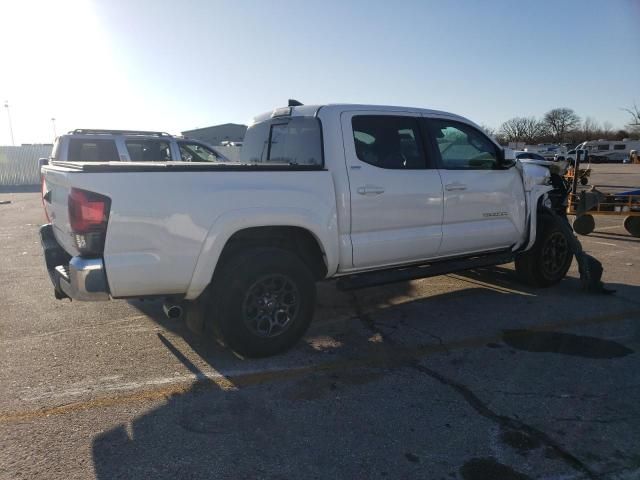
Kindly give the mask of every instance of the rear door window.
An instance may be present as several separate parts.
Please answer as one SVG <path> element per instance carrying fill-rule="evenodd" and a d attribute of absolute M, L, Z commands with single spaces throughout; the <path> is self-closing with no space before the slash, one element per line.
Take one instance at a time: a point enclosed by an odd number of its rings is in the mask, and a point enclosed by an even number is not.
<path fill-rule="evenodd" d="M 128 140 L 125 142 L 131 161 L 136 162 L 151 162 L 158 161 L 163 162 L 172 160 L 171 155 L 169 142 L 157 140 L 136 140 Z"/>
<path fill-rule="evenodd" d="M 356 154 L 361 161 L 380 168 L 393 169 L 422 169 L 426 168 L 425 156 L 421 145 L 418 119 L 414 117 L 381 115 L 360 115 L 352 117 L 352 125 Z"/>
<path fill-rule="evenodd" d="M 67 161 L 90 162 L 100 162 L 119 161 L 119 157 L 116 145 L 114 140 L 100 139 L 75 139 L 71 138 L 69 143 L 68 156 Z"/>

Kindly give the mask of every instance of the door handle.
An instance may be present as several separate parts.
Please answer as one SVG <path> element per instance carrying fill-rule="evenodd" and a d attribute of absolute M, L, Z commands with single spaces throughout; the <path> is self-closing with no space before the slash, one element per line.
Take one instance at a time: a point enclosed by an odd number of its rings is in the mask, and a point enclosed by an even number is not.
<path fill-rule="evenodd" d="M 371 185 L 367 185 L 360 187 L 357 189 L 357 193 L 363 195 L 378 195 L 384 193 L 384 188 L 379 186 Z"/>
<path fill-rule="evenodd" d="M 466 190 L 467 186 L 464 184 L 459 183 L 455 182 L 457 183 L 453 183 L 445 185 L 445 189 L 448 191 L 455 191 Z"/>

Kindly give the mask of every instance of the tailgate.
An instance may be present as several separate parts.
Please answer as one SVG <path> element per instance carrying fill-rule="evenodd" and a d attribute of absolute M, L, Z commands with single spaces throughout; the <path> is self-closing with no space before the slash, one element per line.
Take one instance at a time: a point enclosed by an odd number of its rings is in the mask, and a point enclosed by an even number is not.
<path fill-rule="evenodd" d="M 73 240 L 69 221 L 68 204 L 68 198 L 71 188 L 70 178 L 72 173 L 68 170 L 50 166 L 45 166 L 42 171 L 44 175 L 42 193 L 43 191 L 43 204 L 48 217 L 53 227 L 53 232 L 56 239 L 66 252 L 72 255 L 77 255 L 78 251 Z"/>

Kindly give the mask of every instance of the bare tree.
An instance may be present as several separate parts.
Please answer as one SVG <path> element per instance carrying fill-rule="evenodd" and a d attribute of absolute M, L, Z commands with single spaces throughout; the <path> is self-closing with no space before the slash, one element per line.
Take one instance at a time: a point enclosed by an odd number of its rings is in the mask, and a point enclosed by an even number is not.
<path fill-rule="evenodd" d="M 487 135 L 491 137 L 495 137 L 497 132 L 496 131 L 494 128 L 484 124 L 480 125 L 480 127 Z"/>
<path fill-rule="evenodd" d="M 499 131 L 500 136 L 504 138 L 504 140 L 508 142 L 521 141 L 522 131 L 519 118 L 513 118 L 506 121 L 500 126 Z"/>
<path fill-rule="evenodd" d="M 630 135 L 628 131 L 624 130 L 617 130 L 613 138 L 615 139 L 613 140 L 618 140 L 620 141 L 626 139 L 624 138 L 629 138 Z"/>
<path fill-rule="evenodd" d="M 563 143 L 568 132 L 577 128 L 580 124 L 580 118 L 571 108 L 556 108 L 547 112 L 544 116 L 544 122 L 552 135 L 555 141 Z"/>
<path fill-rule="evenodd" d="M 616 135 L 613 129 L 613 124 L 608 121 L 604 121 L 601 126 L 593 117 L 586 117 L 582 124 L 582 127 L 579 133 L 580 138 L 576 141 L 603 139 L 613 139 Z M 576 132 L 568 132 L 567 138 L 572 141 L 576 140 L 577 137 Z"/>
<path fill-rule="evenodd" d="M 630 114 L 632 118 L 630 122 L 626 125 L 628 129 L 632 136 L 640 136 L 640 108 L 634 103 L 633 108 L 623 108 L 623 110 Z"/>
<path fill-rule="evenodd" d="M 594 118 L 590 117 L 586 117 L 582 125 L 582 134 L 585 140 L 592 140 L 595 138 L 600 127 L 598 123 Z"/>
<path fill-rule="evenodd" d="M 503 123 L 498 131 L 501 138 L 508 142 L 523 142 L 531 144 L 539 143 L 546 133 L 546 129 L 545 124 L 533 117 L 515 117 Z"/>
<path fill-rule="evenodd" d="M 627 112 L 632 116 L 632 121 L 628 124 L 631 125 L 640 125 L 640 108 L 634 103 L 633 107 L 631 108 L 623 108 L 623 110 Z"/>

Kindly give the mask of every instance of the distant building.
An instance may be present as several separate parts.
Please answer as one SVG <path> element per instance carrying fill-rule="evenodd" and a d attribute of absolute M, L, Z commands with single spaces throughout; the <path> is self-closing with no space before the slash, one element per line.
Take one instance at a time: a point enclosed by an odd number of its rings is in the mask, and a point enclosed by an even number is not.
<path fill-rule="evenodd" d="M 225 124 L 184 131 L 181 133 L 186 137 L 199 140 L 213 146 L 220 145 L 224 142 L 242 142 L 247 129 L 246 125 L 229 123 Z"/>

